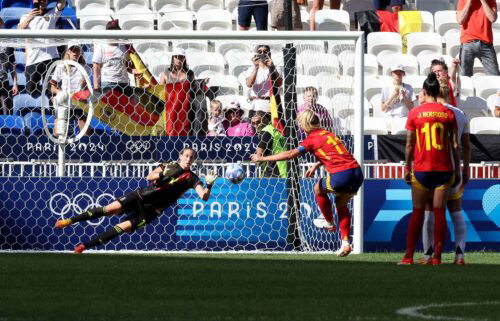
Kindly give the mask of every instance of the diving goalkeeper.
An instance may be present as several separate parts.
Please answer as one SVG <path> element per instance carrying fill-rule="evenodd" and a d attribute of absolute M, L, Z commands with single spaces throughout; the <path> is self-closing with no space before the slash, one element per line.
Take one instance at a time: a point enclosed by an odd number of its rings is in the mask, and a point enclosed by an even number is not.
<path fill-rule="evenodd" d="M 213 172 L 204 176 L 206 183 L 205 189 L 198 176 L 190 168 L 197 156 L 196 150 L 189 148 L 184 148 L 180 153 L 180 157 L 178 162 L 160 164 L 157 168 L 148 174 L 146 178 L 150 183 L 147 187 L 131 192 L 119 198 L 106 206 L 90 209 L 74 217 L 56 221 L 55 228 L 59 229 L 67 227 L 74 223 L 96 219 L 106 216 L 120 215 L 130 213 L 123 221 L 112 228 L 104 232 L 88 242 L 79 244 L 75 247 L 74 252 L 79 254 L 88 249 L 101 245 L 126 232 L 130 233 L 148 224 L 160 215 L 166 207 L 171 206 L 189 189 L 193 188 L 201 199 L 205 201 L 209 198 L 212 187 L 217 177 Z"/>

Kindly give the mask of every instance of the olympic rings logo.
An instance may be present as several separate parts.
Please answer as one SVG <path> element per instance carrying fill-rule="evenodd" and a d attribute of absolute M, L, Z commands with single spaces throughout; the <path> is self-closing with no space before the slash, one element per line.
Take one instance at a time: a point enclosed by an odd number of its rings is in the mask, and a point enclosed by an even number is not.
<path fill-rule="evenodd" d="M 106 193 L 100 195 L 94 200 L 93 196 L 86 193 L 80 193 L 72 198 L 64 193 L 57 193 L 50 196 L 49 207 L 52 214 L 60 217 L 63 219 L 71 215 L 77 215 L 93 207 L 104 206 L 112 202 L 115 198 L 112 194 Z M 104 219 L 104 216 L 96 222 L 88 221 L 88 225 L 100 225 Z"/>
<path fill-rule="evenodd" d="M 144 153 L 150 150 L 151 146 L 151 143 L 148 141 L 132 141 L 130 140 L 126 142 L 126 148 L 132 153 Z"/>

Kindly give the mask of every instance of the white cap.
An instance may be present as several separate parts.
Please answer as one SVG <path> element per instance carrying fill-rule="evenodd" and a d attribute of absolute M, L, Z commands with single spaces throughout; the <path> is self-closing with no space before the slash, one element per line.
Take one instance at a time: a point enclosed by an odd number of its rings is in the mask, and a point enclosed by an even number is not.
<path fill-rule="evenodd" d="M 180 48 L 174 48 L 173 53 L 172 51 L 172 56 L 186 56 L 185 51 L 184 49 Z"/>
<path fill-rule="evenodd" d="M 393 72 L 399 70 L 405 72 L 404 66 L 401 64 L 395 64 L 397 65 L 393 65 L 391 68 L 391 72 Z"/>
<path fill-rule="evenodd" d="M 81 48 L 82 46 L 81 44 L 75 41 L 69 41 L 67 45 L 67 47 L 68 49 L 72 47 L 77 47 Z"/>
<path fill-rule="evenodd" d="M 226 107 L 226 109 L 240 109 L 241 107 L 239 102 L 235 100 L 231 100 L 233 101 L 230 101 Z"/>

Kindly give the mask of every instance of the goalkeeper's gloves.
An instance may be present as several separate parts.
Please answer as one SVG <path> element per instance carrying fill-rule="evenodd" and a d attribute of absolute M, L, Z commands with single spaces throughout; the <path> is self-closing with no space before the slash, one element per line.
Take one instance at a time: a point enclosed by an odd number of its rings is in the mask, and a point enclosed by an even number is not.
<path fill-rule="evenodd" d="M 205 181 L 208 189 L 211 189 L 217 178 L 218 177 L 215 171 L 211 171 L 206 175 L 204 177 Z"/>

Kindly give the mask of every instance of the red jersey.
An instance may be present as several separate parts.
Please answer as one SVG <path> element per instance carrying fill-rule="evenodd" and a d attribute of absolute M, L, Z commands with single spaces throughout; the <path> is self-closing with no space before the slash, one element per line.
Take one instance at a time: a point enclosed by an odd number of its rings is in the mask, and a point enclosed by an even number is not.
<path fill-rule="evenodd" d="M 412 131 L 416 131 L 416 145 L 414 149 L 413 162 L 413 167 L 414 171 L 453 171 L 453 165 L 450 150 L 450 142 L 449 134 L 452 130 L 457 128 L 455 116 L 452 110 L 438 103 L 426 103 L 410 110 L 406 125 L 406 129 Z"/>
<path fill-rule="evenodd" d="M 469 16 L 460 27 L 461 31 L 460 41 L 462 44 L 470 42 L 474 40 L 478 40 L 489 44 L 493 43 L 493 35 L 492 24 L 487 17 L 480 1 L 472 1 Z M 497 11 L 497 4 L 495 0 L 486 0 L 486 3 L 490 6 L 493 11 Z M 457 6 L 457 12 L 463 10 L 467 0 L 459 0 Z"/>
<path fill-rule="evenodd" d="M 320 129 L 310 132 L 308 135 L 301 143 L 298 149 L 302 152 L 312 152 L 320 162 L 324 165 L 327 172 L 331 174 L 353 168 L 357 168 L 360 167 L 356 160 L 348 151 L 339 137 L 332 133 L 324 129 Z"/>

